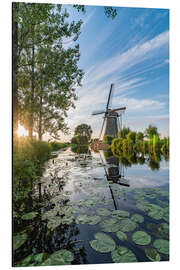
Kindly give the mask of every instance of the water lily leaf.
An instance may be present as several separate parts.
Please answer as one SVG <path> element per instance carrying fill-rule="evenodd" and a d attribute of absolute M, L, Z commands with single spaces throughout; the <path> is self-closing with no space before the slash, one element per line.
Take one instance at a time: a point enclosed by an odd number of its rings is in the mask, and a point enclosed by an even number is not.
<path fill-rule="evenodd" d="M 129 217 L 130 215 L 128 211 L 120 210 L 114 210 L 112 213 L 112 217 L 119 218 L 125 217 Z"/>
<path fill-rule="evenodd" d="M 25 233 L 23 234 L 19 234 L 13 237 L 13 250 L 15 250 L 22 246 L 26 241 L 27 239 L 27 234 Z"/>
<path fill-rule="evenodd" d="M 42 263 L 42 266 L 55 265 L 67 265 L 72 264 L 70 263 L 74 260 L 74 256 L 70 251 L 63 249 L 61 250 L 60 250 L 52 254 L 46 261 Z"/>
<path fill-rule="evenodd" d="M 152 199 L 156 198 L 157 195 L 153 193 L 154 194 L 145 194 L 145 197 Z"/>
<path fill-rule="evenodd" d="M 136 208 L 144 212 L 148 211 L 150 209 L 148 207 L 149 203 L 148 202 L 144 200 L 139 200 L 141 201 L 137 201 L 136 206 Z"/>
<path fill-rule="evenodd" d="M 152 261 L 160 261 L 161 257 L 160 259 L 160 255 L 155 249 L 151 248 L 148 248 L 150 249 L 145 249 L 145 253 L 148 258 Z"/>
<path fill-rule="evenodd" d="M 153 244 L 154 247 L 161 253 L 165 254 L 169 254 L 169 242 L 168 240 L 160 239 L 156 239 Z"/>
<path fill-rule="evenodd" d="M 145 232 L 143 231 L 138 231 L 134 233 L 133 232 L 132 239 L 136 244 L 141 245 L 148 245 L 151 241 L 151 236 Z"/>
<path fill-rule="evenodd" d="M 134 214 L 131 216 L 131 220 L 135 222 L 140 223 L 144 222 L 144 217 L 142 215 L 138 214 Z"/>
<path fill-rule="evenodd" d="M 20 266 L 26 266 L 33 262 L 34 257 L 33 254 L 31 254 L 26 257 L 25 258 L 22 262 Z"/>
<path fill-rule="evenodd" d="M 33 259 L 34 259 L 35 262 L 39 264 L 42 263 L 45 258 L 46 258 L 47 254 L 48 253 L 38 253 L 40 254 L 36 254 Z"/>
<path fill-rule="evenodd" d="M 118 220 L 114 218 L 111 218 L 103 220 L 100 224 L 101 229 L 105 232 L 117 232 L 119 229 L 120 231 L 119 227 Z"/>
<path fill-rule="evenodd" d="M 89 220 L 89 219 L 88 215 L 84 214 L 79 215 L 76 219 L 76 223 L 79 224 L 84 224 L 88 222 Z"/>
<path fill-rule="evenodd" d="M 148 208 L 150 211 L 148 213 L 149 216 L 156 220 L 159 220 L 163 218 L 164 214 L 163 208 L 158 205 L 154 204 L 150 204 L 149 203 Z"/>
<path fill-rule="evenodd" d="M 98 208 L 96 211 L 98 215 L 105 216 L 107 216 L 111 214 L 111 213 L 108 209 L 104 208 Z"/>
<path fill-rule="evenodd" d="M 128 218 L 124 219 L 119 222 L 119 230 L 121 230 L 123 232 L 127 232 L 135 230 L 137 226 L 137 223 L 136 223 L 130 219 Z"/>
<path fill-rule="evenodd" d="M 101 220 L 101 217 L 96 215 L 94 216 L 89 216 L 88 219 L 88 224 L 90 225 L 94 225 L 98 224 Z"/>
<path fill-rule="evenodd" d="M 89 199 L 85 200 L 84 201 L 84 206 L 90 207 L 95 205 L 96 203 L 96 201 Z"/>
<path fill-rule="evenodd" d="M 104 233 L 99 232 L 99 233 L 94 234 L 94 238 L 97 240 L 91 240 L 90 242 L 90 246 L 95 250 L 102 253 L 107 253 L 114 250 L 116 246 L 114 240 L 108 235 Z"/>
<path fill-rule="evenodd" d="M 127 240 L 127 237 L 125 233 L 121 231 L 117 231 L 116 234 L 118 238 L 122 241 Z"/>
<path fill-rule="evenodd" d="M 32 212 L 24 214 L 21 218 L 24 220 L 30 220 L 36 217 L 38 214 L 37 212 Z"/>
<path fill-rule="evenodd" d="M 160 223 L 158 227 L 159 238 L 160 237 L 165 238 L 169 238 L 169 225 L 166 223 Z"/>
<path fill-rule="evenodd" d="M 130 250 L 125 247 L 121 246 L 119 246 L 116 250 L 112 251 L 111 255 L 112 257 L 112 261 L 115 263 L 132 262 L 137 262 L 137 259 L 134 253 Z"/>

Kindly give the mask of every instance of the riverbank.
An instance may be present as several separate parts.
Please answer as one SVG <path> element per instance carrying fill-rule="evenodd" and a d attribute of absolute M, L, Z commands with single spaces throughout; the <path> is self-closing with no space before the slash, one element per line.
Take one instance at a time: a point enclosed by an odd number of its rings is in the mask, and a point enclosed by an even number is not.
<path fill-rule="evenodd" d="M 32 185 L 34 181 L 38 181 L 42 174 L 44 167 L 44 163 L 52 157 L 52 152 L 62 149 L 67 147 L 67 144 L 56 142 L 47 142 L 43 141 L 31 140 L 27 138 L 19 138 L 14 142 L 13 149 L 13 201 L 23 200 L 21 199 L 28 197 L 28 193 L 32 191 Z"/>

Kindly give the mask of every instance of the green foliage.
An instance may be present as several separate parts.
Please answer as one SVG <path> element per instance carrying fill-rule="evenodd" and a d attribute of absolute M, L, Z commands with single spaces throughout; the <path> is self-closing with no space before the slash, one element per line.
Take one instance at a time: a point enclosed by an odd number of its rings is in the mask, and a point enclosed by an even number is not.
<path fill-rule="evenodd" d="M 104 143 L 111 145 L 112 142 L 114 138 L 114 136 L 110 135 L 105 135 L 104 139 Z"/>
<path fill-rule="evenodd" d="M 88 145 L 88 137 L 86 136 L 78 135 L 80 136 L 76 136 L 71 139 L 71 143 L 75 145 L 75 146 L 78 145 Z"/>
<path fill-rule="evenodd" d="M 136 132 L 131 131 L 131 132 L 128 133 L 127 136 L 126 136 L 128 141 L 132 141 L 134 144 L 136 140 Z"/>
<path fill-rule="evenodd" d="M 52 150 L 55 151 L 59 150 L 63 148 L 66 148 L 67 146 L 67 144 L 66 143 L 62 143 L 54 141 L 50 143 Z"/>
<path fill-rule="evenodd" d="M 149 138 L 150 139 L 154 138 L 153 137 L 153 135 L 155 135 L 159 136 L 159 134 L 157 130 L 157 127 L 150 125 L 149 125 L 147 129 L 145 131 L 145 136 Z"/>
<path fill-rule="evenodd" d="M 141 140 L 145 139 L 144 138 L 144 134 L 141 132 L 137 132 L 136 135 L 136 141 Z"/>
<path fill-rule="evenodd" d="M 119 131 L 118 134 L 119 137 L 125 139 L 128 133 L 131 131 L 130 128 L 126 127 L 128 128 L 124 128 Z"/>
<path fill-rule="evenodd" d="M 92 131 L 91 126 L 83 123 L 83 124 L 78 125 L 75 129 L 74 134 L 76 137 L 77 135 L 79 139 L 77 140 L 81 140 L 82 139 L 83 141 L 83 137 L 87 137 L 87 140 L 90 141 L 92 133 Z"/>

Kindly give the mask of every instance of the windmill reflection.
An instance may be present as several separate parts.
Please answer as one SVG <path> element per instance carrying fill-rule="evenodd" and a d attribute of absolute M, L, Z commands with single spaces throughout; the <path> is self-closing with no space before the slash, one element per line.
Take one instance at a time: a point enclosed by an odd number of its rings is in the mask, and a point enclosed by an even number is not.
<path fill-rule="evenodd" d="M 102 160 L 102 154 L 103 154 L 105 161 L 106 165 L 109 165 L 106 167 L 104 167 L 105 173 L 108 181 L 111 181 L 120 185 L 130 187 L 129 180 L 128 180 L 124 178 L 124 168 L 123 164 L 119 163 L 119 158 L 113 156 L 113 155 L 111 150 L 103 151 L 100 152 L 101 158 Z"/>

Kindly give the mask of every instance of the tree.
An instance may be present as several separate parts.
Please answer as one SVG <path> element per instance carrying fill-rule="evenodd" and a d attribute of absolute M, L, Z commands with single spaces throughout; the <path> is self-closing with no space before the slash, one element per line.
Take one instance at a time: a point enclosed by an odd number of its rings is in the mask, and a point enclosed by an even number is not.
<path fill-rule="evenodd" d="M 137 134 L 136 132 L 136 141 L 142 141 L 144 138 L 144 134 L 142 132 L 138 132 Z"/>
<path fill-rule="evenodd" d="M 74 134 L 76 136 L 87 136 L 88 141 L 90 141 L 92 133 L 92 131 L 91 126 L 83 123 L 83 124 L 78 125 L 75 129 Z"/>
<path fill-rule="evenodd" d="M 67 132 L 67 127 L 64 120 L 67 115 L 67 111 L 70 107 L 74 107 L 73 100 L 76 100 L 77 98 L 74 92 L 76 87 L 81 85 L 81 81 L 83 74 L 82 70 L 78 68 L 77 63 L 80 57 L 78 44 L 73 48 L 63 49 L 63 38 L 73 38 L 74 42 L 79 37 L 82 21 L 68 23 L 66 19 L 69 15 L 66 10 L 62 13 L 61 9 L 61 5 L 31 4 L 19 3 L 21 8 L 20 11 L 25 10 L 26 16 L 20 12 L 18 13 L 19 19 L 19 30 L 22 37 L 26 27 L 27 33 L 19 59 L 19 91 L 20 108 L 21 108 L 20 119 L 29 131 L 29 136 L 32 137 L 33 130 L 39 132 L 39 139 L 42 138 L 43 133 L 47 132 L 51 135 L 57 138 L 59 130 Z"/>
<path fill-rule="evenodd" d="M 128 141 L 132 141 L 134 144 L 136 140 L 136 132 L 131 131 L 131 132 L 128 133 L 126 137 L 127 137 Z"/>
<path fill-rule="evenodd" d="M 150 139 L 154 138 L 153 137 L 153 135 L 155 135 L 159 136 L 159 134 L 157 130 L 157 127 L 153 126 L 154 125 L 149 125 L 147 129 L 145 131 L 145 136 L 149 138 Z"/>
<path fill-rule="evenodd" d="M 121 138 L 126 138 L 127 134 L 131 131 L 129 127 L 125 128 L 127 127 L 125 127 L 118 132 L 118 136 Z"/>

